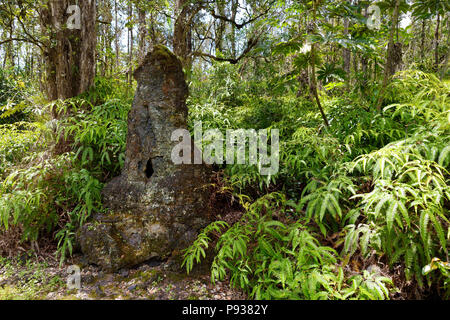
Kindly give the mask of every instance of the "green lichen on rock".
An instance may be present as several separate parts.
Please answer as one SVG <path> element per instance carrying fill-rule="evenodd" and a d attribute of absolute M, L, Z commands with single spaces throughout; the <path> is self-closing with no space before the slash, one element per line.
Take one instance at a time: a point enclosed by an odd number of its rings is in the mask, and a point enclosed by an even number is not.
<path fill-rule="evenodd" d="M 169 72 L 173 71 L 182 70 L 182 65 L 180 61 L 175 54 L 172 53 L 168 48 L 163 45 L 158 44 L 153 47 L 153 51 L 151 53 L 147 54 L 143 61 L 140 65 L 136 70 L 134 74 L 135 79 L 139 81 L 139 75 L 147 65 L 152 65 L 160 69 L 165 72 Z"/>

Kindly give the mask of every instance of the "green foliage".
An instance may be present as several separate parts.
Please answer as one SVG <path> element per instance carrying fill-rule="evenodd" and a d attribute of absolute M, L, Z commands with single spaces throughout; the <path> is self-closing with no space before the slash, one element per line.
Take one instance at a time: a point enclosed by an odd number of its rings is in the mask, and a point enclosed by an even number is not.
<path fill-rule="evenodd" d="M 362 198 L 361 209 L 368 222 L 373 222 L 374 231 L 382 242 L 374 248 L 387 254 L 392 264 L 403 258 L 406 268 L 406 274 L 408 278 L 415 274 L 417 281 L 421 281 L 421 269 L 433 255 L 445 255 L 447 251 L 448 241 L 445 231 L 449 226 L 449 218 L 448 213 L 443 204 L 450 199 L 448 183 L 448 172 L 436 163 L 407 152 L 406 148 L 400 148 L 394 144 L 359 159 L 354 164 L 362 169 L 371 172 L 374 180 L 373 191 L 357 196 Z M 353 239 L 353 235 L 349 235 L 347 239 Z M 353 232 L 360 232 L 359 227 Z M 352 244 L 356 244 L 356 241 L 352 240 Z"/>
<path fill-rule="evenodd" d="M 441 82 L 434 77 L 419 72 L 407 73 L 392 84 L 394 88 L 404 88 L 400 91 L 409 91 L 415 97 L 405 109 L 405 104 L 395 104 L 385 108 L 387 114 L 393 118 L 402 114 L 401 119 L 408 121 L 414 119 L 419 122 L 413 125 L 410 135 L 405 139 L 393 142 L 380 149 L 359 157 L 349 166 L 350 171 L 368 175 L 373 182 L 372 192 L 358 194 L 352 198 L 361 198 L 358 208 L 363 222 L 356 226 L 351 224 L 347 229 L 345 253 L 354 253 L 358 244 L 365 255 L 368 246 L 386 254 L 391 264 L 402 261 L 406 267 L 405 273 L 408 280 L 413 276 L 421 286 L 423 282 L 422 269 L 433 256 L 446 257 L 448 253 L 450 223 L 447 205 L 450 198 L 448 163 L 449 123 L 447 117 L 449 103 L 448 92 L 443 87 Z"/>
<path fill-rule="evenodd" d="M 0 125 L 0 179 L 13 165 L 24 157 L 33 147 L 40 137 L 45 137 L 45 127 L 40 123 L 17 122 L 12 124 L 6 124 Z"/>
<path fill-rule="evenodd" d="M 229 226 L 226 222 L 220 221 L 216 221 L 207 226 L 198 236 L 194 242 L 185 252 L 182 266 L 186 265 L 186 270 L 188 274 L 192 270 L 194 263 L 200 263 L 201 259 L 206 257 L 206 253 L 205 251 L 209 246 L 209 242 L 211 241 L 210 234 L 214 232 L 221 234 L 222 228 L 228 228 Z"/>
<path fill-rule="evenodd" d="M 328 129 L 320 130 L 320 115 L 302 98 L 292 104 L 288 98 L 279 99 L 279 108 L 268 117 L 266 98 L 244 99 L 246 105 L 217 113 L 220 117 L 212 118 L 215 108 L 213 104 L 208 106 L 208 113 L 194 113 L 196 119 L 208 118 L 208 126 L 226 127 L 228 123 L 238 123 L 240 127 L 272 127 L 280 130 L 280 172 L 269 179 L 258 175 L 257 169 L 248 166 L 228 165 L 225 170 L 228 183 L 235 189 L 235 196 L 249 201 L 242 219 L 220 235 L 211 271 L 213 281 L 222 280 L 228 276 L 232 284 L 248 291 L 253 298 L 348 299 L 375 299 L 388 297 L 389 280 L 380 275 L 372 275 L 366 270 L 354 277 L 348 275 L 340 276 L 338 261 L 346 262 L 355 254 L 367 260 L 375 254 L 386 257 L 390 266 L 397 264 L 403 265 L 407 280 L 415 279 L 421 287 L 425 281 L 421 269 L 434 257 L 445 258 L 448 253 L 450 228 L 448 210 L 450 192 L 448 187 L 450 156 L 448 84 L 431 75 L 416 71 L 398 73 L 387 91 L 386 100 L 391 101 L 382 114 L 372 111 L 366 100 L 357 100 L 361 106 L 350 105 L 346 97 L 326 99 L 324 103 L 332 125 Z M 185 264 L 189 269 L 205 255 L 212 229 L 207 229 L 185 254 Z M 344 244 L 340 256 L 329 247 L 322 245 L 317 230 L 325 237 L 338 234 L 337 244 Z M 442 277 L 428 275 L 427 284 L 442 283 Z M 280 222 L 276 217 L 283 213 L 296 221 Z M 301 247 L 294 246 L 294 233 L 305 242 Z M 298 257 L 308 257 L 310 253 L 314 258 L 296 263 Z M 226 114 L 227 121 L 213 122 Z M 213 224 L 214 233 L 219 233 L 219 227 Z"/>
<path fill-rule="evenodd" d="M 64 154 L 55 158 L 38 160 L 34 159 L 37 163 L 30 162 L 26 168 L 13 170 L 5 179 L 0 186 L 0 227 L 8 230 L 10 225 L 20 225 L 23 230 L 22 237 L 24 241 L 36 240 L 40 235 L 49 234 L 58 226 L 64 228 L 55 235 L 59 241 L 60 254 L 64 260 L 66 251 L 71 253 L 74 232 L 81 226 L 92 213 L 101 209 L 100 194 L 102 187 L 101 183 L 86 170 L 73 167 L 71 161 L 73 154 Z"/>
<path fill-rule="evenodd" d="M 13 284 L 10 283 L 0 286 L 0 300 L 34 300 L 47 299 L 48 293 L 53 292 L 61 288 L 65 285 L 65 281 L 58 275 L 50 274 L 48 272 L 48 266 L 45 262 L 43 263 L 33 262 L 30 260 L 23 262 L 19 260 L 8 259 L 0 257 L 0 270 L 3 279 L 15 279 Z"/>
<path fill-rule="evenodd" d="M 342 68 L 337 67 L 334 63 L 324 63 L 317 73 L 318 74 L 317 79 L 321 81 L 325 84 L 327 84 L 333 81 L 342 81 L 345 77 L 345 73 L 342 69 Z"/>
<path fill-rule="evenodd" d="M 78 98 L 83 100 L 88 101 L 95 106 L 102 105 L 109 102 L 114 101 L 119 101 L 125 105 L 131 105 L 133 98 L 133 89 L 126 80 L 113 78 L 99 77 L 99 76 L 94 79 L 94 84 L 89 90 L 78 97 Z"/>
<path fill-rule="evenodd" d="M 270 176 L 261 176 L 257 165 L 214 165 L 230 199 L 221 199 L 233 204 L 220 209 L 219 219 L 204 230 L 185 254 L 184 265 L 189 273 L 211 250 L 211 244 L 217 240 L 212 272 L 212 281 L 227 279 L 250 294 L 251 298 L 340 299 L 387 299 L 393 286 L 387 275 L 393 267 L 400 275 L 395 281 L 418 283 L 418 293 L 436 289 L 441 297 L 448 297 L 448 250 L 450 238 L 449 202 L 450 126 L 448 64 L 448 0 L 377 1 L 382 14 L 380 28 L 371 28 L 368 22 L 377 16 L 368 11 L 369 1 L 248 1 L 190 2 L 194 31 L 188 35 L 195 46 L 191 65 L 184 65 L 189 86 L 189 129 L 193 132 L 196 121 L 202 121 L 203 130 L 217 129 L 225 136 L 227 129 L 278 129 L 280 133 L 280 171 Z M 178 21 L 172 20 L 168 1 L 116 2 L 117 22 L 110 24 L 113 8 L 106 2 L 98 2 L 99 19 L 104 22 L 98 31 L 96 62 L 92 66 L 100 76 L 83 95 L 64 101 L 42 102 L 42 97 L 33 92 L 38 85 L 42 89 L 50 79 L 36 70 L 55 59 L 35 59 L 36 45 L 44 49 L 59 43 L 47 29 L 33 30 L 39 19 L 41 1 L 24 0 L 17 3 L 0 4 L 0 41 L 4 46 L 0 71 L 0 239 L 13 226 L 22 233 L 24 242 L 44 236 L 55 238 L 62 261 L 72 252 L 74 235 L 93 213 L 101 210 L 100 194 L 103 183 L 120 173 L 124 160 L 128 114 L 135 89 L 131 75 L 139 60 L 109 46 L 117 26 L 132 27 L 142 18 L 124 13 L 132 6 L 151 15 L 151 37 L 165 39 Z M 228 17 L 240 17 L 243 23 L 229 29 L 220 18 L 211 24 L 211 12 Z M 244 211 L 241 219 L 234 224 L 220 221 L 227 210 L 234 211 L 238 207 Z M 350 268 L 350 263 L 375 264 L 387 265 L 379 272 Z M 397 3 L 400 15 L 413 16 L 408 26 L 392 21 Z M 383 72 L 406 67 L 428 71 L 404 70 L 383 79 Z M 240 200 L 240 206 L 233 207 L 235 198 Z M 395 44 L 386 51 L 388 41 Z"/>
<path fill-rule="evenodd" d="M 440 274 L 440 277 L 443 278 L 443 282 L 444 296 L 446 299 L 450 298 L 450 264 L 447 262 L 442 261 L 438 258 L 433 258 L 430 263 L 425 266 L 422 270 L 423 275 L 427 275 L 434 271 L 434 270 L 438 270 Z"/>
<path fill-rule="evenodd" d="M 28 106 L 26 102 L 25 102 L 27 86 L 24 79 L 18 75 L 11 72 L 8 72 L 0 68 L 0 124 L 11 123 L 18 121 L 25 121 L 29 110 L 26 110 Z"/>
<path fill-rule="evenodd" d="M 93 105 L 88 101 L 81 98 L 75 98 L 65 101 L 56 100 L 43 109 L 49 112 L 53 111 L 59 114 L 59 119 L 44 123 L 15 122 L 14 124 L 0 125 L 0 201 L 0 229 L 7 229 L 12 226 L 19 226 L 22 233 L 22 241 L 33 241 L 43 236 L 54 237 L 58 245 L 58 253 L 62 262 L 72 253 L 75 234 L 79 227 L 83 225 L 92 214 L 102 210 L 101 199 L 102 182 L 119 173 L 124 160 L 127 124 L 127 115 L 130 105 L 116 99 L 108 99 L 112 94 L 99 90 L 94 98 L 98 101 L 105 99 L 109 100 L 101 105 Z M 57 144 L 68 145 L 72 151 L 54 155 L 45 150 Z M 100 87 L 114 88 L 108 81 L 98 80 L 96 84 Z"/>
<path fill-rule="evenodd" d="M 225 105 L 230 108 L 240 105 L 240 99 L 244 92 L 245 88 L 240 80 L 241 77 L 236 66 L 228 64 L 222 64 L 216 63 L 212 68 L 208 70 L 208 78 L 206 78 L 205 71 L 203 68 L 194 70 L 195 75 L 192 79 L 191 88 L 191 95 L 196 101 L 193 102 L 203 101 L 209 100 L 219 104 Z"/>
<path fill-rule="evenodd" d="M 304 187 L 300 203 L 295 207 L 301 208 L 306 204 L 305 216 L 308 222 L 313 217 L 325 237 L 328 230 L 338 231 L 338 227 L 342 225 L 346 220 L 342 213 L 346 211 L 351 207 L 347 200 L 349 195 L 353 195 L 357 192 L 355 190 L 356 187 L 351 179 L 342 174 L 335 179 L 325 182 L 313 178 L 309 184 Z"/>
<path fill-rule="evenodd" d="M 418 71 L 409 71 L 399 72 L 396 76 L 390 87 L 390 94 L 392 105 L 385 108 L 385 112 L 392 112 L 391 118 L 413 129 L 417 126 L 433 120 L 437 118 L 442 117 L 442 113 L 448 112 L 448 105 L 450 86 L 448 82 L 440 81 L 435 75 Z"/>
<path fill-rule="evenodd" d="M 127 117 L 129 109 L 129 105 L 125 104 L 118 100 L 110 100 L 103 104 L 94 106 L 85 100 L 79 99 L 72 100 L 55 106 L 57 112 L 66 113 L 66 109 L 69 105 L 70 111 L 75 115 L 65 117 L 58 123 L 57 132 L 57 142 L 64 138 L 64 141 L 73 140 L 72 147 L 75 152 L 73 161 L 79 161 L 81 166 L 88 168 L 91 172 L 101 172 L 105 175 L 117 175 L 123 165 L 125 156 L 126 137 L 127 127 Z"/>
<path fill-rule="evenodd" d="M 364 271 L 362 275 L 347 277 L 341 267 L 336 266 L 338 259 L 337 254 L 332 248 L 321 245 L 313 233 L 300 221 L 287 224 L 274 219 L 275 214 L 284 214 L 283 210 L 285 202 L 284 195 L 277 193 L 271 193 L 246 206 L 248 210 L 240 220 L 221 235 L 216 246 L 216 253 L 211 269 L 211 276 L 212 282 L 224 280 L 228 274 L 232 284 L 249 292 L 250 296 L 256 299 L 387 299 L 393 282 L 390 279 Z M 226 226 L 224 222 L 215 222 L 205 229 L 191 247 L 186 250 L 184 262 L 187 270 L 191 270 L 194 259 L 197 263 L 205 253 L 202 248 L 207 248 L 210 240 L 207 234 L 214 230 L 222 233 L 221 227 Z"/>

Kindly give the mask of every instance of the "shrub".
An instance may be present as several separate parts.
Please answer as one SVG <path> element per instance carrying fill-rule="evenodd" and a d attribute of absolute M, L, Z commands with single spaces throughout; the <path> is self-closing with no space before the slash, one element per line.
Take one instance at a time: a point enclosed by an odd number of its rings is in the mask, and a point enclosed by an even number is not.
<path fill-rule="evenodd" d="M 224 280 L 229 274 L 231 284 L 247 291 L 252 298 L 259 299 L 382 299 L 389 298 L 389 293 L 392 288 L 392 281 L 388 278 L 365 271 L 361 274 L 355 275 L 349 277 L 344 274 L 343 268 L 337 265 L 339 259 L 336 251 L 329 247 L 321 245 L 314 234 L 310 231 L 301 220 L 287 224 L 275 219 L 275 215 L 279 216 L 285 213 L 283 209 L 285 202 L 284 196 L 277 193 L 271 193 L 246 206 L 247 210 L 242 219 L 229 228 L 226 223 L 219 221 L 213 223 L 205 229 L 191 247 L 186 250 L 184 263 L 188 272 L 192 269 L 194 262 L 199 262 L 201 257 L 205 257 L 205 251 L 211 241 L 209 234 L 213 232 L 222 233 L 216 245 L 216 254 L 211 267 L 211 278 L 213 282 Z"/>

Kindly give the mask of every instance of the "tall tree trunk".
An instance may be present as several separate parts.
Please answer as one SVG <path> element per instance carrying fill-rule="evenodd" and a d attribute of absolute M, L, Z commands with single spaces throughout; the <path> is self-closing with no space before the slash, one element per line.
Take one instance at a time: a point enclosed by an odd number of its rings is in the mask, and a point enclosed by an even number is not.
<path fill-rule="evenodd" d="M 440 19 L 440 15 L 438 11 L 437 16 L 437 20 L 435 33 L 434 46 L 434 53 L 435 59 L 434 68 L 437 73 L 439 69 L 439 35 Z"/>
<path fill-rule="evenodd" d="M 31 48 L 30 44 L 26 44 L 25 47 L 25 55 L 26 53 L 25 60 L 25 71 L 27 76 L 31 78 L 32 78 L 32 67 L 33 63 L 32 46 Z"/>
<path fill-rule="evenodd" d="M 146 44 L 147 40 L 146 16 L 146 13 L 144 9 L 138 8 L 138 13 L 139 33 L 138 56 L 139 61 L 142 61 L 146 53 L 147 48 Z"/>
<path fill-rule="evenodd" d="M 359 59 L 358 49 L 354 47 L 352 51 L 352 55 L 353 61 L 352 61 L 354 76 L 354 83 L 356 84 L 357 79 L 358 79 L 357 75 L 359 71 Z M 358 9 L 359 1 L 359 0 L 355 0 L 354 2 L 353 0 L 355 7 L 356 5 Z M 359 14 L 359 9 L 357 11 Z"/>
<path fill-rule="evenodd" d="M 329 123 L 323 109 L 318 95 L 317 86 L 317 82 L 315 66 L 316 54 L 316 43 L 312 43 L 311 48 L 311 77 L 310 75 L 311 83 L 311 90 L 316 100 L 317 105 L 326 126 L 329 127 Z M 312 27 L 313 29 L 312 33 L 316 32 L 315 26 L 316 28 L 316 21 L 317 1 L 319 0 L 313 0 L 313 20 Z"/>
<path fill-rule="evenodd" d="M 106 76 L 107 74 L 111 74 L 112 69 L 111 68 L 114 63 L 111 60 L 111 55 L 108 53 L 111 52 L 111 44 L 114 39 L 114 32 L 110 29 L 112 29 L 112 22 L 113 18 L 112 9 L 112 5 L 110 0 L 98 0 L 97 12 L 100 19 L 101 18 L 102 23 L 99 24 L 99 28 L 101 45 L 101 55 L 100 72 L 102 76 Z"/>
<path fill-rule="evenodd" d="M 118 9 L 119 11 L 117 0 L 115 0 L 114 3 L 115 24 L 115 42 L 116 62 L 116 68 L 117 70 L 120 66 L 120 45 L 119 41 L 120 37 L 120 29 L 118 23 Z"/>
<path fill-rule="evenodd" d="M 384 92 L 387 85 L 390 77 L 390 73 L 393 68 L 394 40 L 394 36 L 395 32 L 398 22 L 399 12 L 400 0 L 396 0 L 394 9 L 391 21 L 391 26 L 389 34 L 388 47 L 386 53 L 386 60 L 384 70 L 383 82 L 378 96 L 378 100 L 376 106 L 377 110 L 380 111 L 384 96 Z"/>
<path fill-rule="evenodd" d="M 350 83 L 351 74 L 350 71 L 350 51 L 348 48 L 344 48 L 343 51 L 343 68 L 345 73 L 347 77 L 347 89 L 349 89 Z M 347 40 L 348 37 L 349 31 L 349 21 L 348 17 L 344 17 L 344 36 Z"/>
<path fill-rule="evenodd" d="M 450 52 L 449 50 L 447 50 L 443 63 L 443 65 L 440 74 L 440 79 L 442 80 L 446 74 L 448 66 L 448 63 Z M 447 34 L 447 48 L 449 48 L 450 46 L 450 35 L 448 32 Z M 450 28 L 450 19 L 447 19 L 447 30 L 449 30 Z"/>
<path fill-rule="evenodd" d="M 176 22 L 175 20 L 173 39 L 173 45 L 174 53 L 180 58 L 183 65 L 187 70 L 190 70 L 192 59 L 191 55 L 192 51 L 191 34 L 190 26 L 189 21 L 191 17 L 191 9 L 188 0 L 176 0 L 175 10 Z"/>
<path fill-rule="evenodd" d="M 155 29 L 155 23 L 153 11 L 150 11 L 149 24 L 149 32 L 148 47 L 148 51 L 152 51 L 155 44 L 160 43 L 159 40 L 159 38 L 156 30 Z"/>
<path fill-rule="evenodd" d="M 4 55 L 2 61 L 2 68 L 5 69 L 6 67 L 7 52 L 6 48 L 4 51 Z M 7 32 L 4 32 L 3 35 L 4 37 L 4 34 Z M 2 49 L 1 51 L 3 51 Z"/>
<path fill-rule="evenodd" d="M 355 49 L 352 51 L 353 63 L 352 61 L 354 76 L 354 83 L 356 83 L 357 79 L 357 74 L 359 71 L 359 67 L 358 54 L 357 49 Z"/>
<path fill-rule="evenodd" d="M 44 77 L 45 79 L 45 74 L 43 70 L 46 68 L 43 66 L 44 62 L 43 62 L 44 60 L 43 55 L 39 54 L 37 55 L 38 59 L 37 64 L 37 68 L 38 72 L 37 73 L 39 85 L 39 89 L 41 92 L 45 92 L 46 91 L 46 87 Z"/>
<path fill-rule="evenodd" d="M 421 47 L 420 47 L 421 52 L 420 53 L 421 61 L 422 63 L 424 59 L 425 49 L 425 34 L 426 20 L 424 19 L 422 19 L 421 40 Z"/>
<path fill-rule="evenodd" d="M 44 60 L 46 67 L 46 78 L 45 80 L 47 95 L 50 100 L 61 99 L 66 99 L 80 94 L 86 91 L 92 86 L 95 74 L 96 58 L 96 5 L 95 1 L 82 0 L 78 2 L 80 16 L 79 17 L 79 25 L 77 25 L 77 19 L 73 20 L 74 24 L 74 29 L 69 29 L 68 25 L 70 18 L 77 14 L 67 10 L 71 3 L 67 0 L 48 0 L 48 6 L 42 9 L 41 16 L 43 30 L 48 30 L 49 42 L 45 49 L 44 56 Z"/>
<path fill-rule="evenodd" d="M 105 22 L 107 23 L 105 27 L 106 32 L 105 33 L 106 40 L 105 47 L 106 52 L 113 52 L 112 44 L 114 40 L 115 36 L 113 26 L 113 11 L 112 4 L 110 0 L 106 0 L 105 15 Z M 106 54 L 106 60 L 105 60 L 107 68 L 107 74 L 111 75 L 113 73 L 114 65 L 111 54 Z"/>
<path fill-rule="evenodd" d="M 366 88 L 370 75 L 368 75 L 368 58 L 364 52 L 362 52 L 361 57 L 361 68 L 363 80 L 362 86 L 363 90 Z M 367 8 L 365 8 L 364 13 L 364 17 L 366 18 L 368 17 L 368 13 Z"/>
<path fill-rule="evenodd" d="M 99 27 L 99 33 L 98 40 L 100 43 L 101 49 L 101 53 L 106 53 L 106 41 L 107 43 L 106 36 L 106 27 L 104 24 L 100 24 Z M 99 71 L 101 76 L 104 77 L 106 73 L 107 65 L 107 56 L 108 55 L 104 54 L 99 58 L 100 63 L 99 64 Z M 100 6 L 98 9 L 100 13 L 100 11 L 104 5 L 104 1 L 102 0 L 101 0 L 99 6 Z M 104 19 L 104 17 L 101 18 Z"/>
<path fill-rule="evenodd" d="M 132 23 L 128 28 L 128 66 L 129 64 L 128 73 L 128 83 L 131 84 L 133 80 L 133 44 L 134 40 L 133 35 L 133 28 Z M 131 1 L 128 8 L 128 14 L 130 19 L 132 19 L 133 14 L 133 10 L 132 3 Z"/>
<path fill-rule="evenodd" d="M 224 21 L 221 19 L 217 19 L 219 20 L 215 22 L 215 49 L 218 53 L 223 51 L 223 40 L 225 29 L 226 26 Z M 219 15 L 221 16 L 225 16 L 225 3 L 221 1 L 217 1 L 216 4 L 217 10 Z"/>
<path fill-rule="evenodd" d="M 4 65 L 5 68 L 7 64 L 10 67 L 14 68 L 15 66 L 15 58 L 13 46 L 15 42 L 11 41 L 7 43 L 6 50 Z M 14 20 L 11 20 L 11 22 L 9 26 L 9 37 L 11 40 L 14 36 Z"/>
<path fill-rule="evenodd" d="M 236 28 L 234 24 L 232 24 L 231 27 L 231 54 L 233 58 L 236 58 L 237 54 L 236 35 Z M 238 4 L 238 0 L 234 0 L 233 2 L 232 0 L 231 15 L 231 20 L 234 21 L 235 21 L 237 14 Z"/>

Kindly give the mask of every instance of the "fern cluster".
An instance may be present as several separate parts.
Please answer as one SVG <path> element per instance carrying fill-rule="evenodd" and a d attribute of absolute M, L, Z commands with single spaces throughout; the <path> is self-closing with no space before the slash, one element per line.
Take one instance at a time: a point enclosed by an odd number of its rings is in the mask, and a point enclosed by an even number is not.
<path fill-rule="evenodd" d="M 408 280 L 414 277 L 421 287 L 423 283 L 422 268 L 434 257 L 448 258 L 449 232 L 449 218 L 448 205 L 450 198 L 449 178 L 450 124 L 448 117 L 449 104 L 448 87 L 433 76 L 417 72 L 400 74 L 390 89 L 411 94 L 415 97 L 398 95 L 398 103 L 386 106 L 383 118 L 392 119 L 409 128 L 409 132 L 405 132 L 406 138 L 394 141 L 369 153 L 363 154 L 333 172 L 337 177 L 327 184 L 322 180 L 323 187 L 314 189 L 312 193 L 302 197 L 300 204 L 305 203 L 307 216 L 315 215 L 322 230 L 331 229 L 336 232 L 336 228 L 322 226 L 323 217 L 327 214 L 335 215 L 331 220 L 333 226 L 341 220 L 342 233 L 345 237 L 344 255 L 353 254 L 359 249 L 363 256 L 369 255 L 373 250 L 387 256 L 391 265 L 402 262 L 405 267 L 405 273 Z M 357 185 L 365 182 L 370 184 L 370 192 L 359 190 Z M 335 179 L 347 182 L 331 189 L 336 184 Z M 312 181 L 309 185 L 317 186 L 317 182 Z M 343 220 L 341 211 L 346 212 Z M 309 186 L 302 191 L 309 192 Z"/>
<path fill-rule="evenodd" d="M 447 261 L 450 236 L 449 209 L 450 119 L 448 83 L 441 81 L 434 76 L 418 71 L 399 72 L 388 89 L 387 100 L 391 102 L 380 114 L 371 110 L 367 102 L 360 100 L 361 106 L 351 105 L 347 97 L 331 98 L 325 101 L 330 121 L 330 128 L 320 127 L 320 114 L 311 111 L 307 102 L 298 99 L 302 106 L 298 109 L 289 103 L 281 103 L 270 122 L 260 121 L 256 114 L 266 114 L 264 98 L 255 99 L 260 105 L 249 104 L 228 114 L 244 127 L 262 125 L 280 129 L 280 172 L 268 180 L 260 176 L 249 167 L 232 165 L 227 166 L 228 181 L 237 195 L 244 194 L 249 204 L 242 219 L 231 227 L 218 221 L 206 230 L 185 254 L 185 264 L 188 270 L 203 257 L 213 234 L 221 233 L 211 271 L 213 282 L 228 277 L 234 285 L 246 289 L 253 298 L 389 298 L 389 279 L 373 277 L 366 270 L 353 277 L 343 271 L 353 255 L 366 260 L 374 256 L 385 260 L 389 266 L 402 265 L 407 280 L 415 280 L 422 289 L 424 284 L 448 287 L 449 282 L 446 262 L 439 264 L 435 261 Z M 335 250 L 322 244 L 324 238 L 336 235 Z M 279 214 L 289 216 L 288 221 L 278 221 Z M 367 286 L 375 290 L 365 292 L 367 281 L 374 281 Z M 352 283 L 356 283 L 357 291 L 351 291 Z M 430 271 L 440 269 L 440 273 Z"/>
<path fill-rule="evenodd" d="M 103 185 L 85 169 L 74 167 L 71 162 L 73 155 L 66 153 L 55 158 L 47 159 L 30 159 L 28 167 L 13 170 L 0 185 L 0 227 L 6 230 L 12 225 L 20 225 L 22 229 L 22 241 L 28 241 L 37 240 L 41 235 L 51 235 L 54 230 L 60 230 L 55 235 L 58 242 L 61 259 L 65 258 L 66 252 L 71 253 L 75 232 L 87 219 L 92 213 L 101 209 L 101 202 L 100 193 Z"/>
<path fill-rule="evenodd" d="M 104 181 L 120 172 L 124 159 L 127 125 L 127 115 L 131 104 L 114 98 L 106 89 L 110 88 L 107 81 L 98 81 L 98 89 L 94 97 L 89 91 L 85 96 L 62 101 L 58 100 L 39 108 L 42 115 L 38 122 L 14 122 L 10 124 L 0 125 L 0 198 L 0 230 L 7 230 L 12 226 L 20 227 L 23 241 L 32 241 L 44 236 L 56 239 L 58 246 L 58 252 L 62 262 L 73 250 L 76 232 L 94 212 L 102 211 L 101 194 Z M 66 144 L 70 151 L 59 154 L 54 149 L 59 144 Z M 46 122 L 50 113 L 57 114 L 58 118 Z"/>
<path fill-rule="evenodd" d="M 127 123 L 127 118 L 129 106 L 115 99 L 110 100 L 104 104 L 98 105 L 92 105 L 89 101 L 82 99 L 75 99 L 55 106 L 56 112 L 64 114 L 68 112 L 67 107 L 69 106 L 70 114 L 62 119 L 58 122 L 56 131 L 57 135 L 56 142 L 62 139 L 72 141 L 72 150 L 74 150 L 74 161 L 78 160 L 82 166 L 93 172 L 101 172 L 105 175 L 117 175 L 123 165 L 124 161 L 126 141 Z"/>
<path fill-rule="evenodd" d="M 259 299 L 387 299 L 393 287 L 391 280 L 383 275 L 370 272 L 366 270 L 360 274 L 348 275 L 340 265 L 338 253 L 330 247 L 321 245 L 316 235 L 307 228 L 303 219 L 287 224 L 273 218 L 274 216 L 286 203 L 284 196 L 278 193 L 271 193 L 246 206 L 247 211 L 240 221 L 230 227 L 222 221 L 215 222 L 206 228 L 190 248 L 186 251 L 184 263 L 188 272 L 192 269 L 194 262 L 199 262 L 211 242 L 209 234 L 213 232 L 222 234 L 216 245 L 216 253 L 211 269 L 212 282 L 221 281 L 229 275 L 231 284 L 247 291 L 252 298 Z"/>

